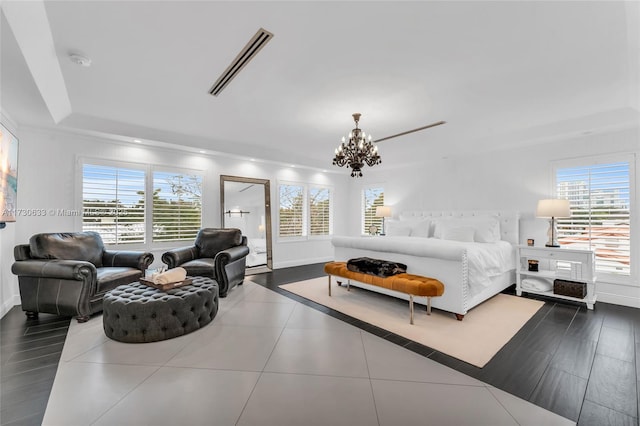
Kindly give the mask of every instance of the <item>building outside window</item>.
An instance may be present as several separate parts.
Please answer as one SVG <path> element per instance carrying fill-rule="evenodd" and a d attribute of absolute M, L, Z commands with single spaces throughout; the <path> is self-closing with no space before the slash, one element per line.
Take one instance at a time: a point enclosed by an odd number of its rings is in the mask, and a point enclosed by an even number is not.
<path fill-rule="evenodd" d="M 632 232 L 631 225 L 632 187 L 634 171 L 632 157 L 621 161 L 603 162 L 596 163 L 583 160 L 585 164 L 570 164 L 558 163 L 555 169 L 555 188 L 557 198 L 568 199 L 570 203 L 571 217 L 557 219 L 558 229 L 558 241 L 563 246 L 595 250 L 597 273 L 629 276 L 631 272 L 631 250 Z"/>

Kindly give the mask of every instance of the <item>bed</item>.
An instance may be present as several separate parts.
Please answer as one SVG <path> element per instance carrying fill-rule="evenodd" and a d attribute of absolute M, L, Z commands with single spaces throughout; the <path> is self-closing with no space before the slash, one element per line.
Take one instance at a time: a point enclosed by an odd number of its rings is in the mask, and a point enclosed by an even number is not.
<path fill-rule="evenodd" d="M 246 259 L 246 266 L 251 267 L 263 265 L 267 265 L 267 256 L 266 239 L 262 238 L 248 238 L 248 245 L 250 252 Z"/>
<path fill-rule="evenodd" d="M 367 257 L 388 260 L 406 264 L 408 273 L 436 278 L 445 284 L 444 295 L 432 300 L 433 307 L 454 313 L 459 320 L 472 308 L 500 292 L 515 282 L 516 246 L 519 242 L 519 216 L 517 212 L 494 211 L 410 211 L 399 214 L 399 220 L 386 222 L 387 236 L 363 237 L 334 236 L 332 241 L 336 261 L 347 261 L 352 258 Z M 408 300 L 408 295 L 353 281 L 353 285 Z M 416 297 L 415 301 L 426 305 L 426 301 Z"/>

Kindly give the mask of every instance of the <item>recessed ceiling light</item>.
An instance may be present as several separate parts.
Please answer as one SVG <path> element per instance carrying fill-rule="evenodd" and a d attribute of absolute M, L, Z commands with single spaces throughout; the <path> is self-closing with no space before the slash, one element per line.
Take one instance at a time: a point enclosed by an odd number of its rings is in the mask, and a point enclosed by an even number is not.
<path fill-rule="evenodd" d="M 250 158 L 250 161 L 254 162 L 257 160 L 254 158 Z"/>
<path fill-rule="evenodd" d="M 203 150 L 201 150 L 200 149 L 199 153 L 203 154 L 207 152 Z"/>
<path fill-rule="evenodd" d="M 142 141 L 138 139 L 133 139 L 133 142 L 137 143 L 141 143 Z"/>
<path fill-rule="evenodd" d="M 290 167 L 295 168 L 296 166 L 292 164 L 291 166 L 290 164 Z"/>
<path fill-rule="evenodd" d="M 81 66 L 85 67 L 89 67 L 91 64 L 91 59 L 83 55 L 76 53 L 70 53 L 69 56 L 70 60 L 74 63 Z"/>

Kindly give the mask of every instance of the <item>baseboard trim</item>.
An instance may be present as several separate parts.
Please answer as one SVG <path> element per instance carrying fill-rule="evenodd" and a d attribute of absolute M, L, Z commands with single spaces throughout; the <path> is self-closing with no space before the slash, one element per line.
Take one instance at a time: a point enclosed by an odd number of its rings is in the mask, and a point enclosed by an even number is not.
<path fill-rule="evenodd" d="M 601 302 L 624 306 L 640 309 L 640 298 L 626 296 L 615 294 L 609 293 L 605 293 L 597 292 L 597 302 Z"/>
<path fill-rule="evenodd" d="M 3 303 L 0 306 L 0 318 L 4 317 L 14 306 L 20 305 L 20 299 L 18 295 L 14 295 L 13 297 L 7 300 Z"/>
<path fill-rule="evenodd" d="M 312 258 L 292 260 L 293 261 L 275 262 L 273 264 L 273 269 L 281 269 L 291 267 L 307 265 L 311 264 L 328 262 L 334 259 L 331 257 L 323 257 L 319 258 Z"/>

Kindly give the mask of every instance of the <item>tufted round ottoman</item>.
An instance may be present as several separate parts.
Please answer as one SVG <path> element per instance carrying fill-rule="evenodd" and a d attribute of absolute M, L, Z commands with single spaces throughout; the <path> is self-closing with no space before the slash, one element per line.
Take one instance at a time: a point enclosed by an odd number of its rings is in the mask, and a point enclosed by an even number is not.
<path fill-rule="evenodd" d="M 218 284 L 213 279 L 205 277 L 193 277 L 193 283 L 189 285 L 164 291 L 153 288 L 140 283 L 136 283 L 121 285 L 106 293 L 103 299 L 103 326 L 105 333 L 109 338 L 126 343 L 139 343 L 165 340 L 187 334 L 204 326 L 211 322 L 218 312 L 219 295 Z"/>

